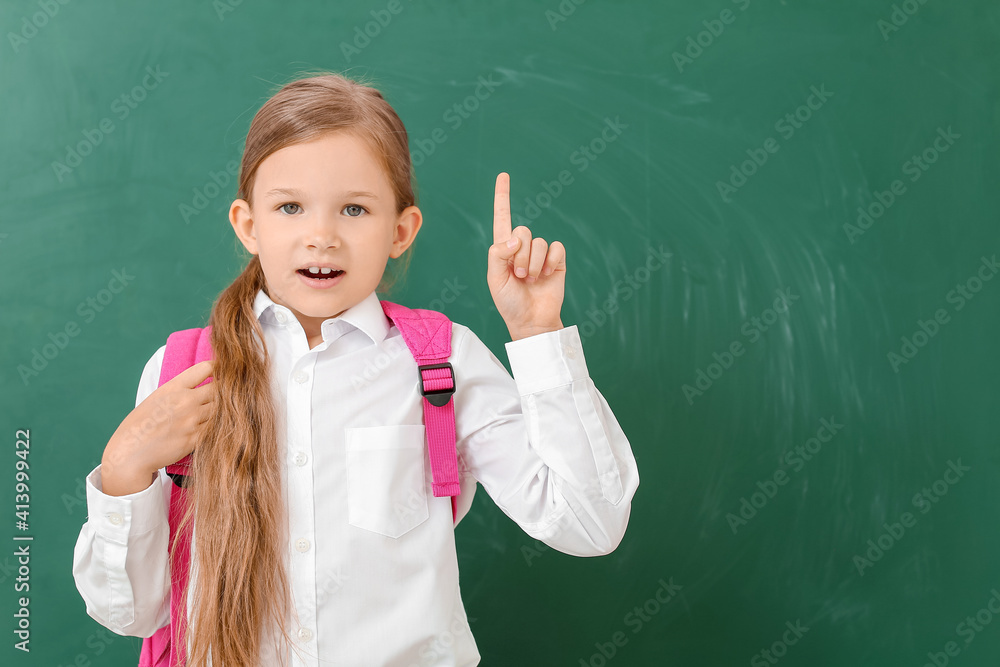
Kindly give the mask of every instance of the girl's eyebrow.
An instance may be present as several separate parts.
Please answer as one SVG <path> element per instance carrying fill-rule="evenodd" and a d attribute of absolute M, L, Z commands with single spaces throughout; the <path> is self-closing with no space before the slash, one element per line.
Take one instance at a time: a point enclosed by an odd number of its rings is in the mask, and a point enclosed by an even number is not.
<path fill-rule="evenodd" d="M 265 197 L 281 196 L 298 197 L 303 197 L 303 193 L 293 188 L 275 188 L 265 193 Z M 340 196 L 349 198 L 354 197 L 366 197 L 374 200 L 378 200 L 377 195 L 366 191 L 349 191 L 344 193 Z"/>

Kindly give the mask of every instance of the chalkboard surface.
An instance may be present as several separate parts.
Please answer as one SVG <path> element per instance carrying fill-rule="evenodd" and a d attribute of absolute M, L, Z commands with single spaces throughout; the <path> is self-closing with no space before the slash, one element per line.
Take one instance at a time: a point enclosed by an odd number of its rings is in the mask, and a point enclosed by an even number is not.
<path fill-rule="evenodd" d="M 72 548 L 87 513 L 82 480 L 133 403 L 141 366 L 173 330 L 204 325 L 213 299 L 242 268 L 226 215 L 248 122 L 264 100 L 298 72 L 325 69 L 373 79 L 407 123 L 425 218 L 407 279 L 390 297 L 412 307 L 435 307 L 474 330 L 504 362 L 507 334 L 484 281 L 494 180 L 499 171 L 510 172 L 515 221 L 567 247 L 568 270 L 563 322 L 580 326 L 589 370 L 630 440 L 642 476 L 626 536 L 612 556 L 571 558 L 527 537 L 482 491 L 457 533 L 464 599 L 485 665 L 997 665 L 1000 653 L 1000 490 L 995 419 L 1000 405 L 998 235 L 1000 6 L 988 1 L 622 2 L 569 0 L 476 2 L 34 2 L 15 0 L 0 6 L 5 38 L 0 66 L 3 101 L 0 237 L 2 356 L 4 549 L 0 550 L 0 606 L 7 630 L 0 662 L 6 665 L 134 665 L 140 640 L 111 635 L 88 617 L 71 577 Z M 18 429 L 30 429 L 28 530 L 17 523 Z M 30 596 L 30 654 L 14 647 L 23 596 Z M 30 563 L 19 575 L 16 551 L 30 543 Z"/>

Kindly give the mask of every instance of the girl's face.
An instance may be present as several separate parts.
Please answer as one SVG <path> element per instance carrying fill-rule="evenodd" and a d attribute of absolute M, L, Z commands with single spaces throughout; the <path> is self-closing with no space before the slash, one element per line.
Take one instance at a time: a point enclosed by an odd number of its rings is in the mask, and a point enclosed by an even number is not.
<path fill-rule="evenodd" d="M 397 216 L 395 198 L 387 177 L 363 140 L 338 131 L 306 143 L 287 146 L 268 156 L 258 167 L 250 204 L 241 198 L 232 203 L 229 219 L 246 250 L 260 257 L 270 299 L 294 312 L 312 345 L 320 340 L 323 320 L 336 317 L 368 296 L 380 282 L 389 257 L 398 258 L 414 240 L 423 218 L 417 206 L 410 206 Z M 323 279 L 323 274 L 310 274 L 309 267 L 332 267 L 344 272 L 326 274 L 338 277 Z"/>

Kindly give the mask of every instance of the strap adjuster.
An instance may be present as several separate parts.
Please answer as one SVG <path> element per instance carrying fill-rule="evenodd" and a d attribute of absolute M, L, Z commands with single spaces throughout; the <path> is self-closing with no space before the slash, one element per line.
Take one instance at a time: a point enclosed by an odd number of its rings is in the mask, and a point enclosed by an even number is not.
<path fill-rule="evenodd" d="M 167 474 L 169 475 L 175 485 L 181 488 L 185 488 L 191 485 L 190 476 L 185 474 L 169 472 Z"/>
<path fill-rule="evenodd" d="M 436 407 L 442 407 L 449 401 L 451 396 L 455 393 L 455 383 L 454 370 L 450 362 L 423 365 L 418 365 L 418 371 L 421 377 L 420 390 L 420 394 Z M 451 375 L 451 380 L 452 386 L 447 388 L 426 390 L 426 381 L 423 376 L 423 371 L 426 370 L 438 369 L 441 368 L 448 368 Z"/>

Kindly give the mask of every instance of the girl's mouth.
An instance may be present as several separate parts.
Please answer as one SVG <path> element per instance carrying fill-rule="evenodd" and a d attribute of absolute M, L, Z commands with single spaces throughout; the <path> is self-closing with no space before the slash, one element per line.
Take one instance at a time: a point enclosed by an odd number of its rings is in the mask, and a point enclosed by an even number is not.
<path fill-rule="evenodd" d="M 321 273 L 315 274 L 311 273 L 308 269 L 300 269 L 296 272 L 301 276 L 301 280 L 308 286 L 316 288 L 328 288 L 340 282 L 345 272 L 342 270 L 332 271 L 326 274 Z"/>

